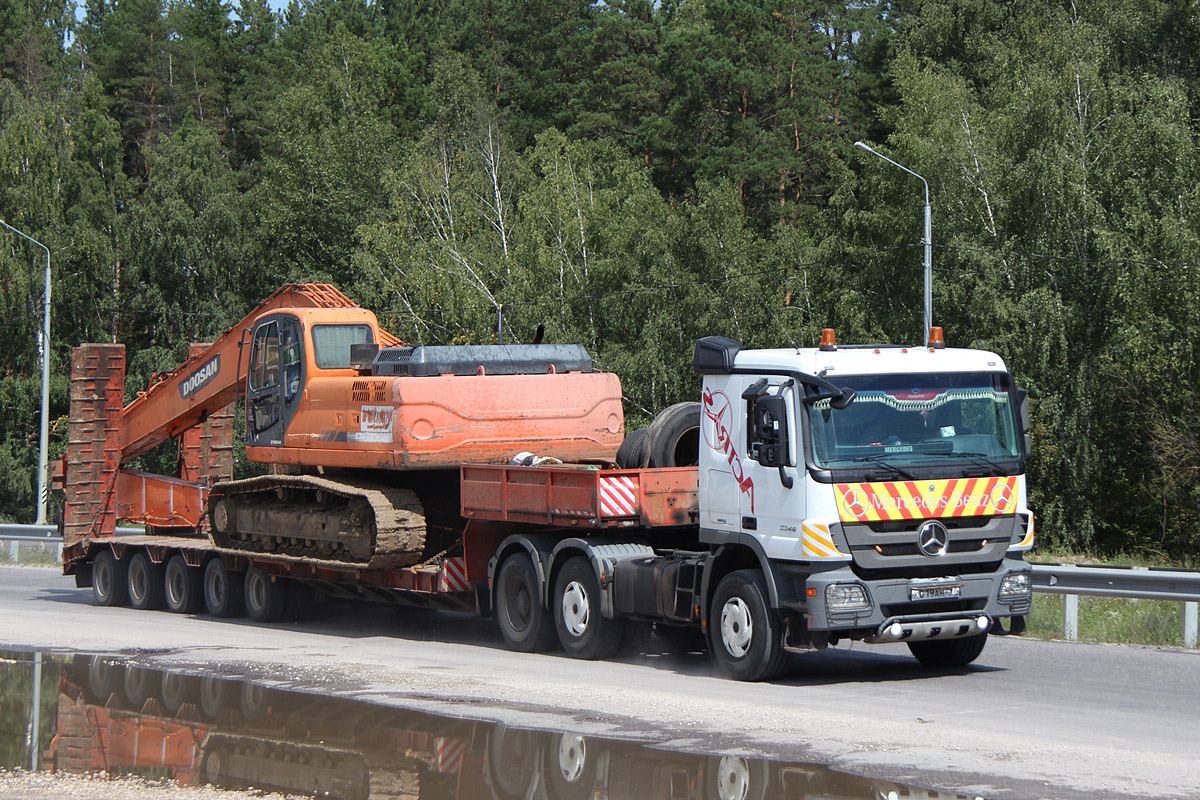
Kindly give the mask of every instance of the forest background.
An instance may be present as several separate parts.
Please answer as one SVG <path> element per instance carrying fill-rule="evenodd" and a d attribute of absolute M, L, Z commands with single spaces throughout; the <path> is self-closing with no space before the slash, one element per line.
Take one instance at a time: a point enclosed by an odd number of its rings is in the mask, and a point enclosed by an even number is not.
<path fill-rule="evenodd" d="M 689 357 L 696 337 L 722 333 L 754 346 L 813 345 L 828 326 L 845 342 L 919 343 L 922 331 L 922 184 L 852 144 L 860 138 L 928 179 L 933 207 L 934 317 L 950 344 L 998 351 L 1032 396 L 1034 450 L 1027 477 L 1042 542 L 1063 548 L 1187 560 L 1200 544 L 1200 409 L 1197 404 L 1200 268 L 1199 131 L 1200 7 L 1184 0 L 909 0 L 887 1 L 589 0 L 296 0 L 278 15 L 262 0 L 88 0 L 78 14 L 71 0 L 0 0 L 0 217 L 53 250 L 51 455 L 65 447 L 70 347 L 84 341 L 125 343 L 129 349 L 131 390 L 180 362 L 188 342 L 212 339 L 285 281 L 333 282 L 405 340 L 425 344 L 493 342 L 500 316 L 507 341 L 528 341 L 543 323 L 547 340 L 584 342 L 599 367 L 621 375 L 631 423 L 698 392 Z M 35 515 L 42 252 L 9 234 L 0 245 L 0 519 L 27 522 Z"/>

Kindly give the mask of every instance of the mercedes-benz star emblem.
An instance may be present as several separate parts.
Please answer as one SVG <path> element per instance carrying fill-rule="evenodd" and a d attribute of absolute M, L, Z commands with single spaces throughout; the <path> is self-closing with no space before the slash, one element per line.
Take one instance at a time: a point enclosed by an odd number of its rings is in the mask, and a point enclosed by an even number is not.
<path fill-rule="evenodd" d="M 935 521 L 928 521 L 921 525 L 918 531 L 918 547 L 924 555 L 932 557 L 943 556 L 946 552 L 949 538 L 947 529 L 942 523 Z"/>

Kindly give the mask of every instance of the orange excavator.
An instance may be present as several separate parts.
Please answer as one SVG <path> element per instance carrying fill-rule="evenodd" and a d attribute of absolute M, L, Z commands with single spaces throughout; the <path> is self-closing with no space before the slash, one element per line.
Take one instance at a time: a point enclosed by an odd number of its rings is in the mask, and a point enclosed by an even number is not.
<path fill-rule="evenodd" d="M 205 533 L 220 547 L 378 567 L 412 565 L 454 541 L 454 525 L 427 525 L 426 505 L 457 511 L 458 468 L 464 463 L 507 463 L 515 457 L 611 463 L 624 436 L 620 382 L 614 374 L 593 371 L 589 355 L 579 345 L 408 346 L 379 326 L 376 316 L 328 284 L 293 284 L 282 287 L 211 344 L 194 346 L 188 360 L 115 412 L 111 394 L 123 386 L 124 354 L 120 345 L 84 345 L 76 349 L 73 366 L 71 442 L 57 473 L 67 498 L 64 520 L 65 544 L 110 532 L 117 517 L 165 533 Z M 177 476 L 152 475 L 127 468 L 130 462 L 174 437 L 185 449 Z M 266 474 L 232 481 L 231 433 L 236 403 L 243 403 L 247 459 L 267 467 Z"/>

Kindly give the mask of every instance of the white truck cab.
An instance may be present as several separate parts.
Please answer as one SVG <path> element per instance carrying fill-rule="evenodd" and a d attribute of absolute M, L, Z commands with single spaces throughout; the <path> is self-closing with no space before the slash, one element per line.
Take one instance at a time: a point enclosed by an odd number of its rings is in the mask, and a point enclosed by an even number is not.
<path fill-rule="evenodd" d="M 770 602 L 782 620 L 786 650 L 820 647 L 843 638 L 906 643 L 927 663 L 967 663 L 980 653 L 988 630 L 1003 631 L 998 619 L 1009 617 L 1020 631 L 1031 600 L 1030 571 L 1022 555 L 1034 546 L 1033 516 L 1027 508 L 1024 474 L 1028 450 L 1026 399 L 999 356 L 988 351 L 946 348 L 938 329 L 925 347 L 867 346 L 838 347 L 832 331 L 827 331 L 819 348 L 745 350 L 734 340 L 711 336 L 696 342 L 695 369 L 703 375 L 699 469 L 700 540 L 716 549 L 753 553 L 763 573 Z M 738 606 L 713 606 L 708 624 L 738 628 Z"/>

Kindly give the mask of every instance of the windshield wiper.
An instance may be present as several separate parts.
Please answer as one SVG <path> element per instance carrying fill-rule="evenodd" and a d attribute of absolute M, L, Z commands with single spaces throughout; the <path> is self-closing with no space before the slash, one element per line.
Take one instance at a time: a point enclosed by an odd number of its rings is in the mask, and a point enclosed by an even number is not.
<path fill-rule="evenodd" d="M 920 451 L 920 455 L 933 457 L 950 458 L 963 457 L 968 459 L 976 465 L 999 471 L 1005 470 L 999 463 L 993 460 L 983 453 L 953 451 L 949 452 L 933 451 Z"/>
<path fill-rule="evenodd" d="M 916 480 L 916 476 L 904 469 L 888 461 L 882 460 L 891 454 L 885 453 L 876 454 L 857 457 L 849 459 L 838 459 L 840 463 L 861 462 L 872 462 L 880 466 L 890 470 L 895 474 L 907 480 Z"/>

